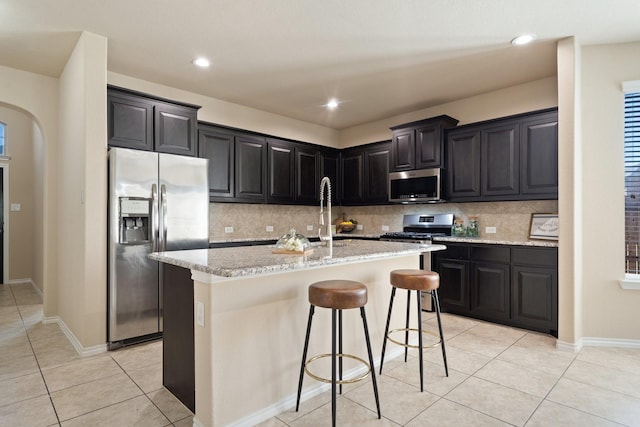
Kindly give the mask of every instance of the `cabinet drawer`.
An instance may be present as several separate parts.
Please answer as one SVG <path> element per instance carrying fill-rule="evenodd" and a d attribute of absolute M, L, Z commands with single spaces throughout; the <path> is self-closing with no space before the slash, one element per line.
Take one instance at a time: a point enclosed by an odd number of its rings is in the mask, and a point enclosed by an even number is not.
<path fill-rule="evenodd" d="M 485 261 L 505 263 L 510 263 L 510 247 L 505 247 L 486 245 L 488 246 L 472 246 L 470 255 L 472 261 Z"/>
<path fill-rule="evenodd" d="M 512 260 L 513 264 L 526 265 L 549 266 L 557 266 L 557 248 L 539 248 L 523 247 L 513 247 L 511 252 L 512 254 Z"/>
<path fill-rule="evenodd" d="M 438 251 L 433 254 L 439 258 L 454 259 L 469 260 L 469 245 L 451 245 L 446 243 L 444 243 L 447 247 L 447 249 L 443 251 Z"/>

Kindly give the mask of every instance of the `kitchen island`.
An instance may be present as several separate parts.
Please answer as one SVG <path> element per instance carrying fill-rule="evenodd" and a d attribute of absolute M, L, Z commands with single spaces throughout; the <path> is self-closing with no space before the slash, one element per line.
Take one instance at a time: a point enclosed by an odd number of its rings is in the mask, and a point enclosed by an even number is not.
<path fill-rule="evenodd" d="M 190 272 L 194 287 L 184 291 L 193 295 L 193 351 L 195 363 L 195 407 L 194 426 L 254 425 L 294 406 L 297 383 L 309 305 L 307 297 L 308 285 L 318 280 L 345 279 L 360 281 L 368 287 L 367 314 L 375 361 L 379 359 L 390 293 L 389 272 L 394 269 L 418 268 L 421 253 L 447 249 L 444 245 L 422 245 L 388 242 L 352 240 L 334 243 L 333 249 L 315 245 L 310 255 L 277 255 L 271 253 L 273 246 L 208 249 L 154 253 L 150 258 Z M 344 350 L 348 353 L 366 355 L 359 310 L 344 310 Z M 317 310 L 309 350 L 310 356 L 330 351 L 330 310 Z M 302 396 L 303 401 L 324 391 L 328 385 L 306 378 Z M 392 319 L 392 326 L 404 324 L 404 314 L 397 310 Z M 175 301 L 164 293 L 165 312 L 170 312 Z M 170 337 L 165 336 L 165 346 L 175 346 Z M 165 283 L 165 289 L 173 287 L 173 283 Z M 402 353 L 399 347 L 391 357 Z"/>

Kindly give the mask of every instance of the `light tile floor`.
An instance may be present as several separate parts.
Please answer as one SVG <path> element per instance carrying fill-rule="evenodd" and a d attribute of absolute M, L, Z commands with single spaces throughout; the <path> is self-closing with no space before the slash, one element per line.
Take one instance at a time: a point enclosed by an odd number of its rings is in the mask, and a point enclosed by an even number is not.
<path fill-rule="evenodd" d="M 640 426 L 640 349 L 587 347 L 577 354 L 556 349 L 554 339 L 549 336 L 445 314 L 444 325 L 450 376 L 445 378 L 440 349 L 428 350 L 425 355 L 425 392 L 419 392 L 417 351 L 411 352 L 407 364 L 400 359 L 385 362 L 383 375 L 378 378 L 383 419 L 377 419 L 370 381 L 344 386 L 344 393 L 338 399 L 338 425 L 382 426 Z M 191 426 L 193 415 L 161 385 L 161 341 L 86 358 L 80 358 L 57 325 L 41 323 L 42 307 L 38 295 L 29 284 L 0 285 L 0 426 Z M 300 411 L 288 410 L 263 423 L 261 427 L 293 427 L 329 425 L 331 416 L 330 395 L 325 393 L 302 403 Z M 434 315 L 426 315 L 425 325 L 435 328 Z M 306 376 L 305 385 L 313 380 Z"/>

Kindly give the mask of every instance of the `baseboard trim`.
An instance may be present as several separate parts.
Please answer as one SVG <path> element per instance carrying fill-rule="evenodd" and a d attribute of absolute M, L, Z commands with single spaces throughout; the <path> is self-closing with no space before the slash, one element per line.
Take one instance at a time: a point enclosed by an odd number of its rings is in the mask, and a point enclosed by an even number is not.
<path fill-rule="evenodd" d="M 50 317 L 44 317 L 42 321 L 46 324 L 52 323 L 56 323 L 61 329 L 72 345 L 78 354 L 82 357 L 87 357 L 92 356 L 103 353 L 107 352 L 107 347 L 106 343 L 90 347 L 84 347 L 76 337 L 75 335 L 66 324 L 59 316 L 54 316 Z"/>
<path fill-rule="evenodd" d="M 37 287 L 34 281 L 30 278 L 25 278 L 23 279 L 13 279 L 9 280 L 6 284 L 16 284 L 29 283 L 38 294 L 40 298 L 44 298 L 43 292 Z"/>
<path fill-rule="evenodd" d="M 580 339 L 575 343 L 562 342 L 558 340 L 556 343 L 556 348 L 563 350 L 567 350 L 576 353 L 585 347 L 606 347 L 627 348 L 640 349 L 640 340 L 620 339 L 616 339 L 592 337 L 585 337 Z"/>

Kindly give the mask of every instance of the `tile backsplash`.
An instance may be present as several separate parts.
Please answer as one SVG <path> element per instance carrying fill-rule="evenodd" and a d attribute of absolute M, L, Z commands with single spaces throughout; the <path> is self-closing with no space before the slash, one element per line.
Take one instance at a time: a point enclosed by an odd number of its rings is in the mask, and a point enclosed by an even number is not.
<path fill-rule="evenodd" d="M 384 227 L 388 227 L 388 231 L 402 231 L 402 215 L 410 213 L 451 213 L 468 223 L 468 216 L 478 215 L 480 236 L 497 240 L 524 241 L 528 240 L 531 213 L 558 213 L 558 200 L 536 201 L 454 203 L 399 205 L 369 206 L 356 207 L 348 206 L 333 206 L 332 211 L 333 222 L 342 218 L 355 220 L 364 227 L 362 231 L 355 230 L 349 234 L 379 235 L 385 232 Z M 317 236 L 320 216 L 318 206 L 273 205 L 257 204 L 211 203 L 209 211 L 210 217 L 209 233 L 211 241 L 242 239 L 278 238 L 293 228 L 298 232 L 308 237 Z M 495 227 L 496 234 L 486 234 L 486 227 Z M 309 225 L 313 230 L 306 230 Z"/>

